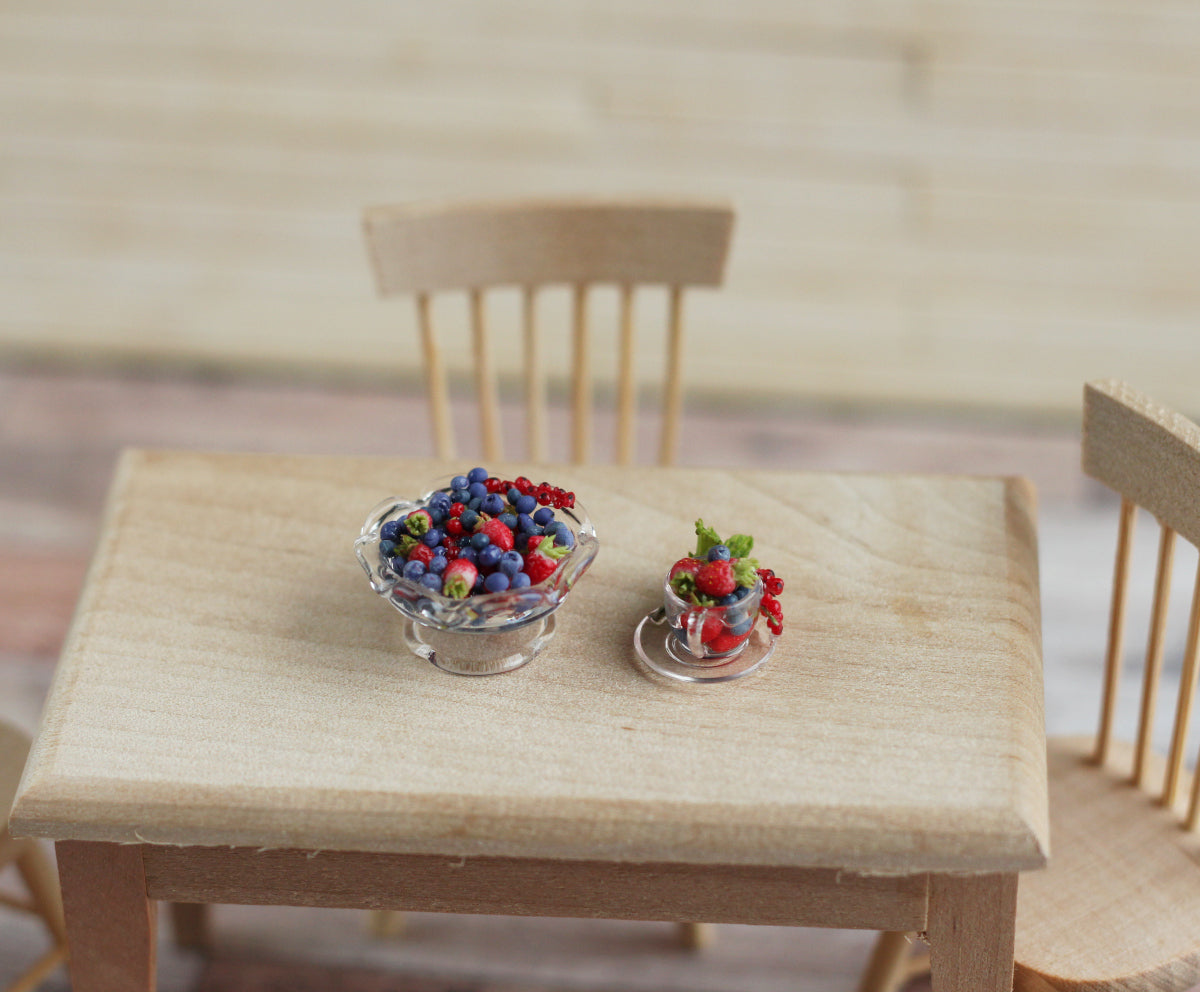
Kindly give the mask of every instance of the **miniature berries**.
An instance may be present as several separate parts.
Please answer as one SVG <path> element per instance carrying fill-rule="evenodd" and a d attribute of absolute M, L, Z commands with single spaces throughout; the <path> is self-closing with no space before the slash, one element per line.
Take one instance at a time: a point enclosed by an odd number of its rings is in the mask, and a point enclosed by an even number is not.
<path fill-rule="evenodd" d="M 525 588 L 547 580 L 575 546 L 575 534 L 568 522 L 556 518 L 555 509 L 573 509 L 575 495 L 544 482 L 536 486 L 523 476 L 511 481 L 492 476 L 479 466 L 451 480 L 449 486 L 430 495 L 425 506 L 397 520 L 386 521 L 380 528 L 379 553 L 392 571 L 408 581 L 452 599 L 461 599 L 478 594 Z"/>
<path fill-rule="evenodd" d="M 676 596 L 698 609 L 733 607 L 749 595 L 760 580 L 763 588 L 757 609 L 774 635 L 782 632 L 782 608 L 777 598 L 783 589 L 783 580 L 748 556 L 753 548 L 753 538 L 747 535 L 735 535 L 724 541 L 700 519 L 696 523 L 697 545 L 694 554 L 679 559 L 671 566 L 667 581 Z M 735 610 L 707 615 L 701 628 L 701 641 L 712 655 L 732 652 L 751 635 L 756 615 L 744 616 Z"/>

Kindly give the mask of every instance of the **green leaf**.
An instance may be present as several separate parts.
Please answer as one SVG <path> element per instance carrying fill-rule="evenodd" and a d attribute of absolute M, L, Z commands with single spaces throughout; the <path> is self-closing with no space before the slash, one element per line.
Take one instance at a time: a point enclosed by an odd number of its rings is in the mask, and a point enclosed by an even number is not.
<path fill-rule="evenodd" d="M 715 530 L 705 525 L 702 519 L 697 519 L 696 524 L 697 543 L 695 557 L 704 558 L 711 548 L 722 543 L 721 539 Z"/>
<path fill-rule="evenodd" d="M 729 549 L 732 558 L 746 558 L 751 552 L 753 548 L 754 540 L 752 536 L 739 534 L 735 534 L 728 539 L 725 543 Z"/>
<path fill-rule="evenodd" d="M 738 585 L 750 588 L 754 586 L 757 576 L 758 563 L 756 559 L 744 558 L 736 563 L 733 568 L 734 578 Z"/>

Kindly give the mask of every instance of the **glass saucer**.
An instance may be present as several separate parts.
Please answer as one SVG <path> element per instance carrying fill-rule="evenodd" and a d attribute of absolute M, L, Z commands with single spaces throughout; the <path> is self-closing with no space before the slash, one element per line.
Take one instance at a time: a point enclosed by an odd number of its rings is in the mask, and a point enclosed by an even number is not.
<path fill-rule="evenodd" d="M 690 662 L 682 660 L 687 653 L 678 643 L 672 643 L 674 630 L 666 621 L 657 619 L 662 611 L 656 610 L 642 619 L 634 633 L 634 644 L 638 658 L 655 673 L 677 681 L 698 683 L 731 681 L 752 673 L 771 657 L 777 639 L 762 622 L 758 624 L 738 654 L 721 664 Z"/>

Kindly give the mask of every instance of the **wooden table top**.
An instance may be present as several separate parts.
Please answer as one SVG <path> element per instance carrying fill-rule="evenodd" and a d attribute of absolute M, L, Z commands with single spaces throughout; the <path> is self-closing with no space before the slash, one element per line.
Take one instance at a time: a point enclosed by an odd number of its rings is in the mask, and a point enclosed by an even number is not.
<path fill-rule="evenodd" d="M 1042 865 L 1048 849 L 1035 503 L 1027 482 L 1006 478 L 570 467 L 545 471 L 553 483 L 575 490 L 597 526 L 601 553 L 559 612 L 556 639 L 542 656 L 514 673 L 478 678 L 447 675 L 404 650 L 400 615 L 371 592 L 351 547 L 370 508 L 387 495 L 419 495 L 431 480 L 468 467 L 413 460 L 134 451 L 126 454 L 113 487 L 106 522 L 13 812 L 13 832 L 57 839 L 641 861 L 821 866 L 885 872 L 1018 870 Z M 645 676 L 631 647 L 634 627 L 658 602 L 665 567 L 691 547 L 696 516 L 720 530 L 754 533 L 757 557 L 784 577 L 786 629 L 769 664 L 746 680 L 710 685 L 669 684 Z M 511 478 L 529 466 L 491 466 Z"/>

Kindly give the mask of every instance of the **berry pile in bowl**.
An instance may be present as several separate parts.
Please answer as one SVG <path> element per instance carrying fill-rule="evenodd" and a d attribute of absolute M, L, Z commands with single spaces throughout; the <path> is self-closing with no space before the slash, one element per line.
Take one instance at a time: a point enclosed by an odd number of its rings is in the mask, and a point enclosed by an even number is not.
<path fill-rule="evenodd" d="M 574 494 L 544 482 L 537 485 L 523 476 L 508 481 L 480 467 L 441 481 L 418 499 L 388 498 L 371 510 L 354 548 L 374 590 L 412 622 L 431 629 L 475 633 L 509 631 L 542 620 L 558 608 L 595 557 L 598 547 L 595 529 Z"/>
<path fill-rule="evenodd" d="M 665 625 L 666 635 L 660 644 L 650 642 L 644 622 L 637 635 L 638 654 L 657 672 L 686 681 L 736 678 L 753 670 L 769 657 L 775 639 L 782 631 L 782 607 L 777 597 L 783 591 L 783 580 L 750 556 L 754 542 L 751 536 L 738 534 L 724 540 L 700 519 L 696 521 L 696 550 L 674 562 L 663 580 L 663 607 L 646 619 L 656 625 Z M 715 674 L 699 676 L 688 670 L 711 667 Z M 760 618 L 770 632 L 770 637 L 758 633 Z"/>

